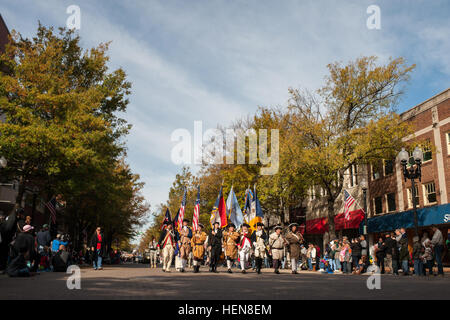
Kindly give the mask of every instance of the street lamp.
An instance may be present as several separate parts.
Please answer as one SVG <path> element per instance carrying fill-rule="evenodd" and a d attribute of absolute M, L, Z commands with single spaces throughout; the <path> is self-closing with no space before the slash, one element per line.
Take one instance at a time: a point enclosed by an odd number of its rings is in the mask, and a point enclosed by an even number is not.
<path fill-rule="evenodd" d="M 398 156 L 400 161 L 403 168 L 403 172 L 405 183 L 409 178 L 411 181 L 411 189 L 413 208 L 414 215 L 415 235 L 418 236 L 418 225 L 416 197 L 415 182 L 414 180 L 417 179 L 421 182 L 421 165 L 423 161 L 423 151 L 418 147 L 416 147 L 413 152 L 413 156 L 415 164 L 410 166 L 410 168 L 407 168 L 407 164 L 409 159 L 409 154 L 403 147 Z"/>
<path fill-rule="evenodd" d="M 367 203 L 367 195 L 368 183 L 366 179 L 367 178 L 362 178 L 360 185 L 363 191 L 363 200 L 364 220 L 364 226 L 363 233 L 367 241 L 368 227 L 368 222 Z"/>

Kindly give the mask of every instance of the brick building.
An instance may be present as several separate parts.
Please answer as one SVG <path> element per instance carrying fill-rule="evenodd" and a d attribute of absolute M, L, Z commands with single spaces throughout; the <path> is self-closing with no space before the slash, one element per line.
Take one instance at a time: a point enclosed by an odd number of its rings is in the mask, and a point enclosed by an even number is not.
<path fill-rule="evenodd" d="M 437 224 L 446 238 L 450 224 L 450 205 L 448 201 L 450 197 L 450 88 L 401 114 L 402 120 L 410 122 L 414 128 L 414 132 L 411 136 L 405 137 L 404 141 L 414 141 L 419 143 L 424 153 L 424 160 L 422 164 L 422 174 L 421 181 L 416 181 L 415 185 L 419 232 L 421 237 L 424 232 L 429 232 L 430 225 Z M 412 186 L 410 180 L 405 181 L 399 159 L 388 159 L 382 161 L 377 165 L 370 166 L 369 171 L 369 220 L 369 231 L 375 238 L 380 233 L 402 227 L 406 227 L 411 239 L 414 232 Z M 410 151 L 411 156 L 410 163 L 414 162 Z"/>

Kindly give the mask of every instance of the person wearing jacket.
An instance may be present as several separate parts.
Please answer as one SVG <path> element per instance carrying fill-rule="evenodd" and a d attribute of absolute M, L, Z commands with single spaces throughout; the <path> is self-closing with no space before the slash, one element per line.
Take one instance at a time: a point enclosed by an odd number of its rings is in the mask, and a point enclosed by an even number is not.
<path fill-rule="evenodd" d="M 380 237 L 378 242 L 377 245 L 376 255 L 377 261 L 377 265 L 380 269 L 382 275 L 383 274 L 385 273 L 385 267 L 384 260 L 386 256 L 386 245 L 382 238 Z"/>
<path fill-rule="evenodd" d="M 268 239 L 268 235 L 267 234 L 264 230 L 264 224 L 260 222 L 259 222 L 253 227 L 256 227 L 256 231 L 252 233 L 251 237 L 251 241 L 254 248 L 254 252 L 256 272 L 260 275 L 261 271 L 263 259 L 267 258 L 266 253 L 266 247 Z"/>
<path fill-rule="evenodd" d="M 398 276 L 398 266 L 397 264 L 398 256 L 397 241 L 392 238 L 390 233 L 385 234 L 385 255 L 386 253 L 385 260 L 385 268 L 387 267 L 388 268 L 390 273 L 393 274 L 397 274 Z"/>
<path fill-rule="evenodd" d="M 208 237 L 208 247 L 211 253 L 210 268 L 210 272 L 214 272 L 217 273 L 217 265 L 218 265 L 222 250 L 222 238 L 223 234 L 221 229 L 220 228 L 220 224 L 217 222 L 215 222 L 211 231 Z"/>
<path fill-rule="evenodd" d="M 359 262 L 361 258 L 362 252 L 361 254 L 362 248 L 362 247 L 358 239 L 353 239 L 351 245 L 350 245 L 352 256 L 352 264 L 354 269 L 356 270 L 358 266 Z"/>
<path fill-rule="evenodd" d="M 292 274 L 297 274 L 297 261 L 298 263 L 300 257 L 301 245 L 303 241 L 303 238 L 301 234 L 297 232 L 298 223 L 293 223 L 289 225 L 290 232 L 286 235 L 286 239 L 289 244 L 289 250 L 291 262 Z"/>
<path fill-rule="evenodd" d="M 103 270 L 102 265 L 102 259 L 105 253 L 104 250 L 104 237 L 100 227 L 97 227 L 97 228 L 94 234 L 91 239 L 90 244 L 91 250 L 93 254 L 93 258 L 92 256 L 94 270 Z"/>
<path fill-rule="evenodd" d="M 174 254 L 174 248 L 176 244 L 175 234 L 172 229 L 173 228 L 172 223 L 165 221 L 165 227 L 163 231 L 160 236 L 160 238 L 158 243 L 160 248 L 162 252 L 163 261 L 163 265 L 162 272 L 170 272 L 170 267 L 171 267 Z"/>
<path fill-rule="evenodd" d="M 408 240 L 407 236 L 406 231 L 403 227 L 400 231 L 400 233 L 398 243 L 400 247 L 399 255 L 399 259 L 402 267 L 403 273 L 404 277 L 405 276 L 409 275 L 409 262 L 410 256 L 408 248 Z"/>
<path fill-rule="evenodd" d="M 284 254 L 284 247 L 287 243 L 285 239 L 281 233 L 283 227 L 279 226 L 275 226 L 275 232 L 271 233 L 269 237 L 269 244 L 270 252 L 272 256 L 274 271 L 277 274 L 279 274 L 279 270 Z"/>
<path fill-rule="evenodd" d="M 225 232 L 223 232 L 223 243 L 225 254 L 226 261 L 227 265 L 228 273 L 232 273 L 231 269 L 234 262 L 237 259 L 238 255 L 238 245 L 240 236 L 238 232 L 235 231 L 235 225 L 231 222 L 227 227 Z"/>
<path fill-rule="evenodd" d="M 251 235 L 249 229 L 250 227 L 251 226 L 245 223 L 242 226 L 242 231 L 241 229 L 238 247 L 239 251 L 239 256 L 242 273 L 245 274 L 246 272 L 246 264 L 248 263 L 249 259 L 250 251 L 252 247 L 251 238 L 250 240 Z"/>
<path fill-rule="evenodd" d="M 207 240 L 207 234 L 203 231 L 204 225 L 200 223 L 199 222 L 197 230 L 195 230 L 193 236 L 191 240 L 191 244 L 193 256 L 193 259 L 194 273 L 198 273 L 199 271 L 201 262 L 204 260 L 205 250 L 205 243 Z"/>
<path fill-rule="evenodd" d="M 432 227 L 433 235 L 431 241 L 433 245 L 434 249 L 434 254 L 438 269 L 438 274 L 443 276 L 444 275 L 442 262 L 442 256 L 444 245 L 444 241 L 442 233 L 434 224 Z"/>
<path fill-rule="evenodd" d="M 417 276 L 422 276 L 423 274 L 423 265 L 421 257 L 422 253 L 422 248 L 423 248 L 419 240 L 420 240 L 418 236 L 413 237 L 413 251 L 412 256 L 414 263 L 414 274 Z"/>

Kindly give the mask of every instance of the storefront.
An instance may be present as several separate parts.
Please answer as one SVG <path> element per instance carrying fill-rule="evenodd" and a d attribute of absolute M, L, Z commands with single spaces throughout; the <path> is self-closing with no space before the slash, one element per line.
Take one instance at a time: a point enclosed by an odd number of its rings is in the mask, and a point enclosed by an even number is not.
<path fill-rule="evenodd" d="M 359 236 L 360 234 L 359 228 L 361 223 L 364 219 L 364 210 L 356 210 L 350 212 L 347 218 L 343 212 L 334 217 L 335 228 L 336 232 L 339 237 L 346 236 L 350 238 L 354 238 Z M 328 242 L 330 240 L 328 234 L 329 229 L 328 222 L 328 218 L 317 218 L 317 219 L 306 220 L 306 225 L 304 237 L 306 241 L 319 245 L 323 253 L 324 242 Z"/>
<path fill-rule="evenodd" d="M 412 210 L 402 212 L 393 214 L 386 214 L 368 219 L 368 231 L 373 237 L 374 241 L 375 241 L 386 232 L 393 231 L 400 228 L 405 228 L 407 231 L 409 241 L 409 245 L 412 246 L 412 239 L 415 234 L 414 217 L 414 211 Z M 445 241 L 448 236 L 448 231 L 450 227 L 450 204 L 444 204 L 417 209 L 417 214 L 419 234 L 421 238 L 426 231 L 431 239 L 432 236 L 431 226 L 436 225 L 442 233 Z M 444 262 L 450 262 L 450 258 L 448 254 L 444 253 Z M 448 252 L 446 247 L 444 252 Z"/>

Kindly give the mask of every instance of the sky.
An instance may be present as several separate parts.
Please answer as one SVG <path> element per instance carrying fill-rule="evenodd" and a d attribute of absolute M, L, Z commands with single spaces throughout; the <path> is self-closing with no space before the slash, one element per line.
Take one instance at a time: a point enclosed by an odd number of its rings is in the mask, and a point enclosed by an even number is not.
<path fill-rule="evenodd" d="M 328 64 L 336 61 L 347 62 L 364 55 L 377 55 L 382 63 L 391 58 L 404 57 L 408 63 L 417 65 L 397 110 L 403 112 L 450 87 L 450 20 L 448 16 L 450 5 L 449 0 L 396 0 L 355 0 L 351 1 L 319 0 L 221 0 L 184 1 L 114 0 L 95 1 L 59 0 L 0 0 L 0 12 L 10 30 L 14 29 L 26 37 L 33 37 L 39 20 L 45 26 L 65 26 L 70 15 L 66 11 L 71 4 L 80 7 L 80 34 L 83 48 L 91 48 L 102 42 L 112 41 L 109 52 L 111 70 L 122 66 L 133 86 L 128 109 L 124 117 L 134 126 L 127 138 L 128 162 L 145 183 L 144 195 L 153 208 L 167 200 L 169 188 L 182 166 L 173 164 L 170 152 L 176 143 L 170 140 L 173 130 L 184 128 L 193 133 L 194 121 L 203 121 L 203 129 L 225 126 L 238 119 L 254 114 L 259 106 L 286 106 L 289 87 L 315 90 L 324 84 Z M 380 9 L 381 29 L 369 29 L 366 22 L 373 13 L 367 13 L 367 7 L 377 5 Z"/>

